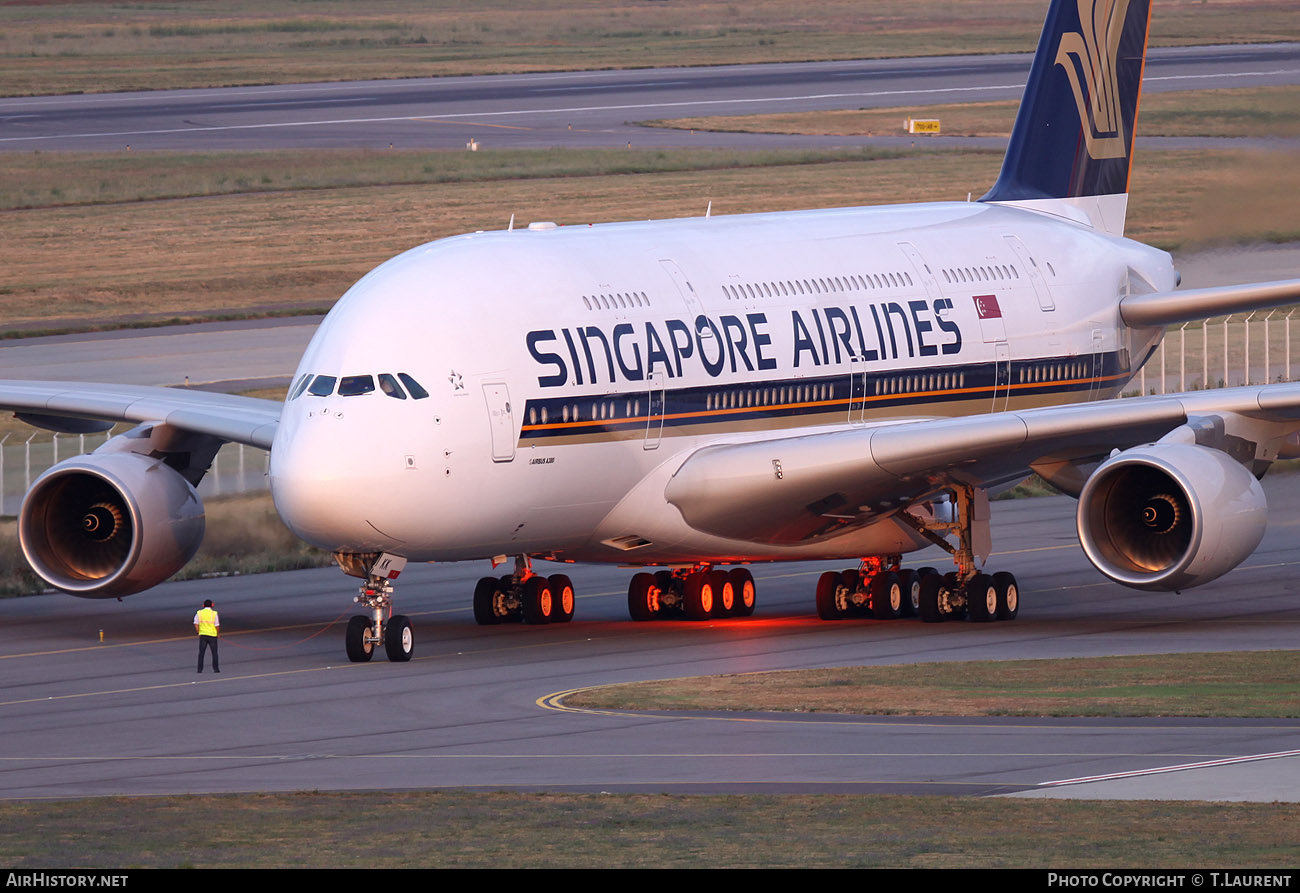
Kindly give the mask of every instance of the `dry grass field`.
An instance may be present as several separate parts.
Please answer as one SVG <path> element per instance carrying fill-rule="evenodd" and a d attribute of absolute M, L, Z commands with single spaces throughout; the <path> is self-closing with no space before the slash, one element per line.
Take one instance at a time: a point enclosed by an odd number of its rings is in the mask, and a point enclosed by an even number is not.
<path fill-rule="evenodd" d="M 478 867 L 532 869 L 570 867 L 818 868 L 833 867 L 965 868 L 1215 868 L 1288 869 L 1300 860 L 1300 808 L 1293 804 L 1026 800 L 983 798 L 875 796 L 859 793 L 828 795 L 638 795 L 446 791 L 264 794 L 14 802 L 0 804 L 0 859 L 10 868 L 217 868 L 351 868 Z M 130 888 L 152 881 L 139 872 L 127 872 Z"/>
<path fill-rule="evenodd" d="M 0 3 L 0 95 L 17 95 L 529 71 L 640 67 L 1024 51 L 1032 50 L 1046 9 L 1046 0 L 991 0 L 979 3 L 956 0 L 825 0 L 814 5 L 788 0 L 468 0 L 422 5 L 403 0 L 372 0 L 364 4 L 338 0 L 232 0 L 218 4 L 198 0 L 144 0 L 130 4 L 101 0 L 9 0 Z M 1294 40 L 1300 37 L 1300 23 L 1291 0 L 1160 0 L 1150 36 L 1155 45 Z"/>
<path fill-rule="evenodd" d="M 1001 160 L 998 152 L 859 152 L 737 158 L 736 153 L 591 151 L 557 160 L 544 154 L 335 152 L 255 153 L 235 158 L 131 154 L 51 157 L 30 153 L 0 155 L 0 180 L 47 193 L 46 206 L 13 208 L 40 199 L 11 186 L 0 214 L 0 240 L 6 247 L 6 270 L 0 289 L 0 317 L 8 330 L 54 329 L 145 318 L 196 318 L 327 307 L 367 270 L 408 247 L 460 232 L 504 228 L 513 213 L 519 226 L 538 219 L 567 224 L 701 215 L 711 199 L 714 215 L 841 205 L 964 199 L 981 195 L 993 181 Z M 1290 197 L 1300 192 L 1300 169 L 1287 157 L 1245 152 L 1139 152 L 1134 169 L 1128 235 L 1168 248 L 1202 243 L 1300 239 Z M 222 195 L 223 181 L 242 191 Z"/>
<path fill-rule="evenodd" d="M 1224 653 L 878 666 L 745 674 L 675 680 L 670 687 L 651 682 L 596 687 L 565 697 L 566 705 L 602 709 L 663 709 L 822 712 L 868 715 L 1021 716 L 1177 716 L 1300 717 L 1300 661 L 1293 652 L 1234 652 Z"/>

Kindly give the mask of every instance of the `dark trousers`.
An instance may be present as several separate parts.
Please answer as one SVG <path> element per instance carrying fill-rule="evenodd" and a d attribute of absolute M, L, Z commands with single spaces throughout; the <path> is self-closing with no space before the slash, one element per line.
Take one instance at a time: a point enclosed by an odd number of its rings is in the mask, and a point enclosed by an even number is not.
<path fill-rule="evenodd" d="M 212 654 L 212 667 L 215 672 L 219 672 L 218 643 L 218 638 L 214 636 L 209 636 L 199 635 L 199 646 L 197 670 L 201 672 L 203 668 L 205 651 L 210 647 Z"/>

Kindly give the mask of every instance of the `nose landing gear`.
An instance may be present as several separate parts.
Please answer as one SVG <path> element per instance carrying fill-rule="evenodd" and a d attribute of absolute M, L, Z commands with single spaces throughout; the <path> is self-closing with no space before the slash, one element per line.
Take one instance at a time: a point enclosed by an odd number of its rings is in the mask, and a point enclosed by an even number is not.
<path fill-rule="evenodd" d="M 335 557 L 344 573 L 365 579 L 354 601 L 370 611 L 369 615 L 359 614 L 350 618 L 345 635 L 345 650 L 350 662 L 365 662 L 370 660 L 377 648 L 382 647 L 390 662 L 407 662 L 413 655 L 414 633 L 410 619 L 404 615 L 391 613 L 394 588 L 392 583 L 405 567 L 406 562 L 404 558 L 386 553 L 336 553 Z"/>

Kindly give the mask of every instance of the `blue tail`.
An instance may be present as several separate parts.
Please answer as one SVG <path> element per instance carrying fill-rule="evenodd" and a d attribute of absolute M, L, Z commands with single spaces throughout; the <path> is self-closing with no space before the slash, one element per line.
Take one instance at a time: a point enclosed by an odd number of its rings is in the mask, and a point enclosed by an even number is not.
<path fill-rule="evenodd" d="M 980 201 L 1016 202 L 1041 199 L 1066 199 L 1127 193 L 1131 156 L 1149 24 L 1150 0 L 1052 0 L 998 181 Z"/>

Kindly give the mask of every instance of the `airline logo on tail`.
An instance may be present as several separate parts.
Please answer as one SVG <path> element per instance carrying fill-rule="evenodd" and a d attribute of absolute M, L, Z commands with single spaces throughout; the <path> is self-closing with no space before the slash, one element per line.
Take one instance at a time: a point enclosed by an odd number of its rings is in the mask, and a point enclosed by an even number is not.
<path fill-rule="evenodd" d="M 1064 69 L 1074 95 L 1088 154 L 1093 159 L 1122 158 L 1126 155 L 1127 144 L 1124 133 L 1116 67 L 1119 47 L 1130 0 L 1077 0 L 1081 32 L 1062 32 L 1054 62 Z"/>

